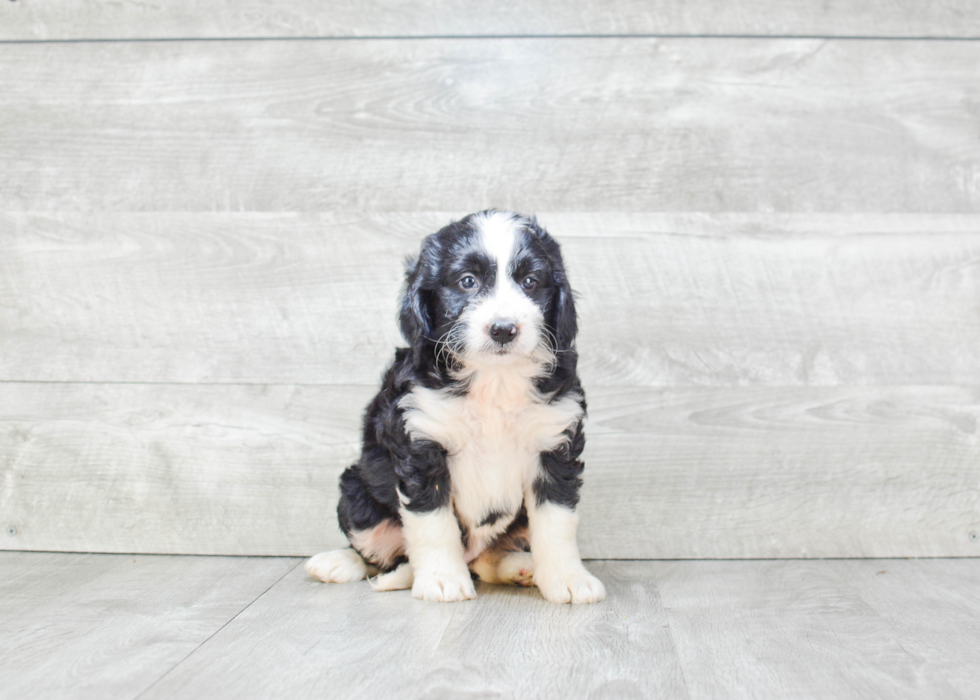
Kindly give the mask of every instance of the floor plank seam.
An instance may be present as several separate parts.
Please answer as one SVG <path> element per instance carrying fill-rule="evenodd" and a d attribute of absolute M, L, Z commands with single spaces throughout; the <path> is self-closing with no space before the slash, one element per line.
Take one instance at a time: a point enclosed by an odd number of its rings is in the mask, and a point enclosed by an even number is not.
<path fill-rule="evenodd" d="M 300 382 L 288 382 L 208 381 L 197 382 L 191 381 L 138 381 L 98 380 L 0 379 L 0 385 L 88 385 L 119 386 L 204 387 L 261 387 L 278 386 L 322 388 L 337 387 L 360 387 L 375 388 L 376 384 L 362 383 Z"/>
<path fill-rule="evenodd" d="M 212 639 L 253 605 L 263 597 L 299 566 L 303 563 L 304 559 L 300 559 L 277 579 L 268 587 L 245 606 L 187 654 L 134 697 L 133 700 L 138 700 L 142 697 L 161 681 L 197 652 Z"/>
<path fill-rule="evenodd" d="M 312 42 L 397 41 L 470 40 L 481 41 L 504 40 L 599 40 L 603 39 L 624 40 L 636 39 L 699 40 L 713 39 L 724 40 L 760 40 L 791 41 L 800 40 L 902 42 L 971 42 L 980 41 L 980 36 L 941 36 L 921 35 L 911 36 L 891 35 L 820 35 L 798 34 L 774 35 L 746 34 L 526 34 L 470 35 L 461 34 L 427 35 L 306 36 L 236 37 L 148 37 L 57 39 L 12 39 L 0 40 L 0 45 L 43 44 L 98 44 L 121 43 L 236 42 L 280 42 L 293 41 Z"/>
<path fill-rule="evenodd" d="M 436 654 L 441 646 L 446 634 L 448 631 L 459 609 L 458 606 L 453 608 L 449 617 L 446 622 L 446 624 L 441 633 L 437 642 L 433 647 L 433 658 Z"/>
<path fill-rule="evenodd" d="M 679 558 L 649 557 L 583 557 L 582 562 L 640 562 L 663 563 L 728 562 L 819 562 L 846 561 L 919 561 L 950 560 L 979 560 L 980 555 L 936 555 L 934 556 L 861 556 L 805 557 L 778 556 L 768 557 L 689 557 Z M 93 551 L 46 549 L 7 549 L 0 547 L 0 553 L 9 554 L 55 554 L 111 556 L 229 558 L 295 559 L 301 562 L 313 555 L 273 554 L 225 554 L 174 552 Z"/>
<path fill-rule="evenodd" d="M 658 587 L 657 592 L 657 596 L 660 601 L 666 623 L 667 633 L 674 651 L 674 655 L 678 662 L 677 667 L 681 677 L 681 680 L 687 700 L 692 700 L 691 692 L 683 665 L 680 661 L 680 650 L 670 617 L 670 611 L 668 607 L 664 605 L 662 597 Z"/>

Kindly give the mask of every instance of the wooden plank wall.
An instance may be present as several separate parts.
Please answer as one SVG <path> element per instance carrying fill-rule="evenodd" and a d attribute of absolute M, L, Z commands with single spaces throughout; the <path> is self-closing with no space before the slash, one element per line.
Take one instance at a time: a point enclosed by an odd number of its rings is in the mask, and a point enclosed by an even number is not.
<path fill-rule="evenodd" d="M 475 3 L 464 0 L 442 0 L 422 3 L 409 0 L 369 0 L 325 3 L 318 0 L 295 0 L 285 5 L 258 0 L 213 0 L 205 13 L 194 0 L 173 0 L 163 3 L 97 0 L 11 0 L 17 4 L 1 12 L 0 40 L 24 40 L 241 38 L 477 36 L 689 35 L 700 36 L 778 36 L 979 38 L 980 22 L 973 0 L 944 0 L 940 2 L 914 2 L 910 0 L 731 0 L 724 2 L 677 0 L 608 0 L 600 3 L 581 0 L 528 0 L 519 4 L 498 1 Z"/>
<path fill-rule="evenodd" d="M 398 339 L 394 318 L 402 260 L 426 233 L 469 211 L 491 206 L 534 212 L 562 242 L 580 300 L 582 369 L 591 411 L 581 542 L 585 556 L 606 558 L 980 556 L 980 8 L 964 1 L 908 7 L 892 1 L 766 3 L 666 2 L 651 12 L 645 4 L 535 3 L 519 18 L 500 3 L 371 4 L 237 3 L 226 12 L 182 2 L 163 4 L 19 0 L 0 5 L 0 528 L 0 548 L 107 552 L 302 555 L 343 544 L 334 519 L 336 475 L 356 456 L 359 415 Z"/>

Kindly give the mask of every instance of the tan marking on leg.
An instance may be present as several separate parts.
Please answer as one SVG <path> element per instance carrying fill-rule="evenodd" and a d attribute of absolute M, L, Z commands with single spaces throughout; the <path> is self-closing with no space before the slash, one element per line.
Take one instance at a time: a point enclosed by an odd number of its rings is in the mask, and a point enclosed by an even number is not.
<path fill-rule="evenodd" d="M 390 519 L 384 521 L 373 527 L 366 530 L 352 532 L 349 536 L 352 546 L 367 560 L 376 564 L 382 568 L 388 568 L 399 557 L 405 554 L 405 541 L 401 526 L 396 522 Z"/>

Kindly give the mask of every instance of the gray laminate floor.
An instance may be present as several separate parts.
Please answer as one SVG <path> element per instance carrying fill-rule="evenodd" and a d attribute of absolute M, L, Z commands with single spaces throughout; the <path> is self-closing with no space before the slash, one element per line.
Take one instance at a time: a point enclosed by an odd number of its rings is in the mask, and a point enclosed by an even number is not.
<path fill-rule="evenodd" d="M 536 590 L 480 585 L 478 600 L 455 604 L 422 603 L 405 592 L 376 593 L 365 583 L 327 586 L 308 578 L 297 558 L 189 557 L 0 552 L 0 698 L 242 698 L 291 697 L 460 698 L 732 698 L 977 697 L 980 692 L 980 559 L 715 561 L 591 561 L 587 566 L 606 582 L 610 598 L 596 606 L 556 606 L 542 600 Z"/>

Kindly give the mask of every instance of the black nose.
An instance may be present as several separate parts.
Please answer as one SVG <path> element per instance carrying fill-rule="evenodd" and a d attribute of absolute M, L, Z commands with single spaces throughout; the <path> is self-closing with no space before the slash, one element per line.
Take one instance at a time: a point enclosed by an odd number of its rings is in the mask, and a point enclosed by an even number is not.
<path fill-rule="evenodd" d="M 518 331 L 517 327 L 514 323 L 506 322 L 497 322 L 490 325 L 489 333 L 492 339 L 497 343 L 502 345 L 511 342 L 516 336 Z"/>

